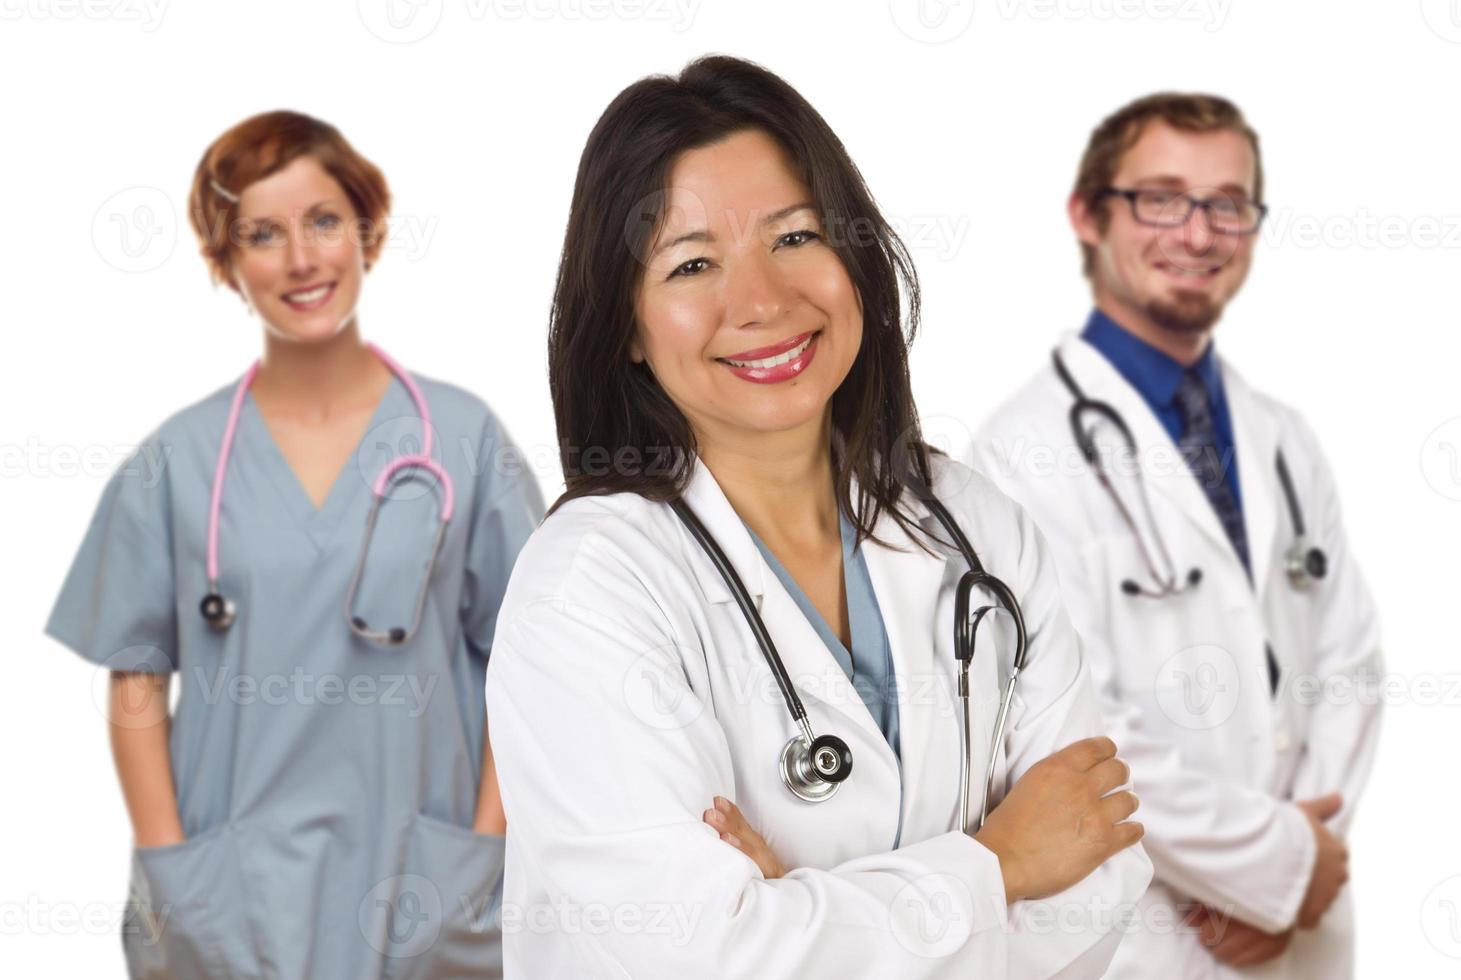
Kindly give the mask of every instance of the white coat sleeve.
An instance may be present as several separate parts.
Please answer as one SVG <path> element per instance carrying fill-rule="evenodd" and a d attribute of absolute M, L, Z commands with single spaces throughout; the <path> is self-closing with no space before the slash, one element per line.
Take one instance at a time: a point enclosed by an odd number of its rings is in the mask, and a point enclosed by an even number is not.
<path fill-rule="evenodd" d="M 633 575 L 600 567 L 593 579 L 575 576 L 560 594 L 534 597 L 503 611 L 488 677 L 488 715 L 513 849 L 558 908 L 606 908 L 611 916 L 669 905 L 678 929 L 614 928 L 565 936 L 530 934 L 517 942 L 563 942 L 594 963 L 594 975 L 648 977 L 798 978 L 858 976 L 992 980 L 1006 975 L 1008 913 L 998 859 L 968 835 L 952 832 L 887 853 L 869 854 L 828 870 L 797 868 L 778 880 L 764 880 L 755 863 L 727 844 L 700 818 L 716 795 L 737 796 L 727 739 L 710 702 L 687 683 L 680 658 L 701 656 L 694 638 L 681 642 L 668 635 L 648 596 L 632 596 Z M 928 910 L 940 910 L 940 928 L 929 930 Z M 513 577 L 533 575 L 521 566 Z"/>
<path fill-rule="evenodd" d="M 1020 566 L 1015 583 L 1028 631 L 1028 662 L 1019 679 L 1005 746 L 1009 761 L 1010 786 L 1034 764 L 1074 742 L 1110 732 L 1101 714 L 1083 646 L 1065 609 L 1050 547 L 1027 513 L 1018 509 Z M 1036 900 L 1016 902 L 1011 908 L 1010 977 L 1091 978 L 1103 976 L 1123 936 L 1121 913 L 1134 908 L 1151 881 L 1154 867 L 1139 843 L 1114 855 L 1083 880 L 1057 894 Z M 1144 820 L 1145 799 L 1132 820 Z"/>
<path fill-rule="evenodd" d="M 1343 797 L 1343 809 L 1325 824 L 1342 837 L 1347 832 L 1373 764 L 1379 735 L 1382 700 L 1378 686 L 1383 668 L 1378 614 L 1343 529 L 1336 484 L 1326 462 L 1317 453 L 1314 474 L 1295 474 L 1297 485 L 1317 487 L 1317 508 L 1308 531 L 1312 541 L 1325 550 L 1329 562 L 1328 573 L 1314 588 L 1314 676 L 1290 686 L 1291 696 L 1316 699 L 1301 743 L 1305 746 L 1294 783 L 1294 799 L 1314 798 L 1338 791 Z M 1309 445 L 1318 445 L 1309 432 Z"/>
<path fill-rule="evenodd" d="M 1119 755 L 1131 765 L 1134 788 L 1141 801 L 1137 818 L 1147 828 L 1143 843 L 1159 879 L 1183 895 L 1222 910 L 1260 928 L 1277 933 L 1294 924 L 1316 857 L 1315 840 L 1304 815 L 1291 803 L 1186 765 L 1179 749 L 1161 735 L 1163 725 L 1144 718 L 1139 706 L 1121 697 L 1114 670 L 1116 652 L 1108 645 L 1109 629 L 1098 590 L 1115 586 L 1104 581 L 1097 555 L 1099 548 L 1064 477 L 1023 477 L 998 454 L 995 440 L 981 438 L 972 446 L 973 467 L 987 475 L 1028 510 L 1048 540 L 1059 574 L 1063 599 L 1074 626 L 1083 639 L 1108 735 L 1116 742 Z"/>

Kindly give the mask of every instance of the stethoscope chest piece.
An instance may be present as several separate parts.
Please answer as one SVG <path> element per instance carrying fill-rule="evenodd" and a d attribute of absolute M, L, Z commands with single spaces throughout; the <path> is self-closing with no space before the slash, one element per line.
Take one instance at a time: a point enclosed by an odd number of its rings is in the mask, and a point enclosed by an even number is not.
<path fill-rule="evenodd" d="M 1296 590 L 1303 591 L 1309 589 L 1318 581 L 1326 577 L 1328 569 L 1327 555 L 1323 549 L 1312 545 L 1308 537 L 1301 505 L 1283 453 L 1280 449 L 1275 456 L 1276 468 L 1294 532 L 1294 540 L 1285 554 L 1285 566 L 1290 583 Z"/>
<path fill-rule="evenodd" d="M 1290 547 L 1286 553 L 1285 558 L 1287 573 L 1292 586 L 1301 591 L 1309 589 L 1318 581 L 1326 577 L 1328 568 L 1327 554 L 1320 548 L 1312 546 L 1306 537 L 1299 537 Z"/>
<path fill-rule="evenodd" d="M 788 741 L 781 754 L 780 769 L 783 782 L 792 793 L 803 801 L 813 803 L 830 799 L 850 774 L 852 767 L 852 757 L 849 747 L 838 737 L 827 734 L 808 740 L 804 734 L 798 734 Z"/>
<path fill-rule="evenodd" d="M 200 611 L 204 619 L 212 629 L 221 631 L 230 627 L 235 620 L 236 608 L 233 602 L 227 599 L 213 587 L 200 602 Z"/>

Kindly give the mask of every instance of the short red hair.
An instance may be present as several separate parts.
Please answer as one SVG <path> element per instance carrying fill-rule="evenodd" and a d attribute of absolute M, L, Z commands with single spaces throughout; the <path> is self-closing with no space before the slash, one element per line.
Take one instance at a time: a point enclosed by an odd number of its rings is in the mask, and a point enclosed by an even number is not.
<path fill-rule="evenodd" d="M 232 230 L 238 218 L 238 194 L 247 186 L 277 172 L 302 156 L 312 157 L 339 183 L 350 200 L 360 222 L 365 260 L 369 264 L 378 258 L 385 239 L 391 195 L 382 172 L 349 144 L 339 131 L 327 123 L 296 111 L 278 110 L 249 117 L 219 136 L 206 150 L 195 171 L 189 202 L 189 217 L 214 280 L 231 285 Z"/>

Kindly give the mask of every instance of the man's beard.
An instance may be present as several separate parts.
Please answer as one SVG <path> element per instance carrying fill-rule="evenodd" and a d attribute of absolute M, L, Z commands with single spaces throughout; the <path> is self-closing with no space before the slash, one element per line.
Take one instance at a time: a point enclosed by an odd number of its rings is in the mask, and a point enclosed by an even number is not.
<path fill-rule="evenodd" d="M 1184 334 L 1205 333 L 1212 328 L 1222 313 L 1222 305 L 1214 302 L 1204 293 L 1191 290 L 1176 290 L 1171 300 L 1154 300 L 1145 305 L 1145 313 L 1158 326 L 1173 333 Z"/>

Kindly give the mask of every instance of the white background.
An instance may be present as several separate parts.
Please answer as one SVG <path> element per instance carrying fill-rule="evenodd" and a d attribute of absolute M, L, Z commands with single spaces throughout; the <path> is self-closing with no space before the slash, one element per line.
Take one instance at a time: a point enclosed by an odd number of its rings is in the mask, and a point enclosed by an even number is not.
<path fill-rule="evenodd" d="M 226 127 L 257 111 L 287 106 L 329 119 L 386 172 L 395 195 L 397 234 L 364 291 L 362 329 L 412 369 L 480 392 L 536 457 L 549 499 L 559 483 L 545 373 L 546 314 L 578 155 L 594 119 L 624 84 L 714 50 L 752 58 L 783 74 L 827 117 L 911 246 L 926 290 L 925 328 L 912 353 L 917 399 L 934 435 L 975 423 L 1041 362 L 1058 334 L 1081 323 L 1089 303 L 1062 207 L 1089 129 L 1118 104 L 1158 88 L 1212 90 L 1238 101 L 1262 135 L 1271 212 L 1249 283 L 1219 327 L 1219 349 L 1256 384 L 1304 410 L 1331 454 L 1344 494 L 1350 532 L 1384 616 L 1388 665 L 1396 679 L 1375 774 L 1351 839 L 1360 921 L 1360 977 L 1451 977 L 1461 972 L 1458 726 L 1461 710 L 1455 557 L 1461 544 L 1461 395 L 1456 281 L 1461 245 L 1461 2 L 1209 0 L 959 0 L 791 3 L 779 0 L 396 0 L 394 28 L 384 0 L 337 3 L 0 0 L 4 221 L 0 236 L 7 377 L 0 397 L 4 616 L 11 649 L 0 701 L 5 803 L 0 811 L 0 972 L 7 976 L 122 976 L 117 918 L 125 890 L 130 835 L 88 666 L 40 632 L 108 473 L 166 416 L 235 378 L 262 347 L 260 331 L 230 292 L 212 287 L 184 218 L 190 175 L 205 146 Z"/>

